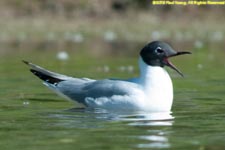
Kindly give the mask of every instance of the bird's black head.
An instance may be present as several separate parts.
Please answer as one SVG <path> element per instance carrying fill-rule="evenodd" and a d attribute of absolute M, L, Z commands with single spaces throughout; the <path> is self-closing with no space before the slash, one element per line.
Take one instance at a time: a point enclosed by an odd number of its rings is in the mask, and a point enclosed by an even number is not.
<path fill-rule="evenodd" d="M 189 52 L 176 52 L 171 46 L 164 42 L 159 41 L 155 41 L 148 44 L 141 50 L 140 55 L 145 63 L 148 65 L 153 66 L 159 66 L 161 67 L 168 66 L 176 71 L 182 76 L 184 75 L 167 59 L 174 56 L 176 56 L 186 54 L 192 54 Z"/>

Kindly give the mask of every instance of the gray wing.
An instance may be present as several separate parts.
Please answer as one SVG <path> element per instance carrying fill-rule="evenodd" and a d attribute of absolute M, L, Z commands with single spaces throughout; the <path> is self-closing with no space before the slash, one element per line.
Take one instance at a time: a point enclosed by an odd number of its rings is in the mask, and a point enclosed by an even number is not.
<path fill-rule="evenodd" d="M 92 98 L 92 99 L 105 97 L 103 98 L 109 98 L 116 95 L 117 96 L 129 95 L 136 90 L 133 89 L 140 89 L 139 85 L 128 80 L 127 81 L 121 80 L 111 79 L 99 80 L 97 81 L 92 79 L 84 78 L 75 78 L 56 73 L 47 70 L 41 67 L 26 61 L 22 61 L 26 64 L 31 67 L 30 71 L 39 78 L 44 81 L 44 84 L 55 92 L 62 96 L 66 96 L 65 97 L 76 101 L 85 105 L 87 105 L 86 101 L 84 100 L 87 98 Z"/>
<path fill-rule="evenodd" d="M 137 84 L 125 81 L 120 80 L 116 80 L 104 79 L 106 80 L 90 81 L 82 81 L 70 80 L 61 82 L 57 85 L 57 89 L 66 96 L 73 100 L 77 101 L 85 105 L 87 105 L 85 99 L 90 97 L 91 98 L 95 99 L 96 98 L 104 97 L 108 98 L 114 96 L 114 95 L 118 95 L 122 96 L 124 95 L 128 95 L 132 94 L 132 89 L 136 88 L 134 89 L 140 88 Z"/>

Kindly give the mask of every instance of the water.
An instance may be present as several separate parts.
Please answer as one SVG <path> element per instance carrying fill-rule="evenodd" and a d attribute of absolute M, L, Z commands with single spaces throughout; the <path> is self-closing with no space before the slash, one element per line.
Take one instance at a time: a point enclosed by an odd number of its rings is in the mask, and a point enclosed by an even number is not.
<path fill-rule="evenodd" d="M 168 70 L 172 77 L 174 85 L 174 104 L 171 114 L 148 114 L 141 112 L 109 112 L 101 110 L 87 110 L 80 107 L 57 96 L 42 85 L 38 79 L 28 72 L 28 68 L 20 61 L 23 59 L 30 60 L 51 70 L 70 75 L 81 77 L 85 76 L 94 78 L 117 77 L 124 78 L 137 75 L 138 71 L 136 63 L 136 58 L 132 56 L 127 57 L 124 55 L 117 57 L 106 56 L 106 57 L 88 55 L 83 52 L 75 51 L 69 51 L 70 59 L 66 61 L 57 60 L 56 56 L 57 52 L 53 51 L 43 51 L 16 50 L 3 53 L 0 57 L 0 61 L 1 65 L 0 70 L 0 94 L 1 98 L 0 105 L 0 145 L 1 149 L 14 149 L 33 150 L 37 149 L 48 150 L 75 149 L 114 149 L 118 150 L 135 149 L 191 149 L 206 150 L 210 149 L 221 150 L 225 148 L 225 87 L 224 83 L 225 79 L 224 72 L 225 67 L 224 56 L 224 51 L 216 50 L 193 51 L 194 55 L 177 58 L 172 60 L 177 66 L 185 74 L 185 78 L 181 78 L 175 71 Z M 119 71 L 119 66 L 134 66 L 133 72 Z M 102 66 L 108 66 L 109 70 L 107 72 L 101 69 Z M 160 121 L 159 116 L 164 118 Z"/>

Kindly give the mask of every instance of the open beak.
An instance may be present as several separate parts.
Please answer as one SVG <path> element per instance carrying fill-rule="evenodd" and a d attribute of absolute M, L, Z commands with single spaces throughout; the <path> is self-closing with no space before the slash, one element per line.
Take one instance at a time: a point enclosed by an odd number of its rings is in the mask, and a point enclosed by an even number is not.
<path fill-rule="evenodd" d="M 166 65 L 174 70 L 183 77 L 183 76 L 182 72 L 173 65 L 168 59 L 168 58 L 180 55 L 189 54 L 191 54 L 191 52 L 187 52 L 183 51 L 185 52 L 178 52 L 175 54 L 170 55 L 164 59 L 164 61 L 165 65 Z"/>

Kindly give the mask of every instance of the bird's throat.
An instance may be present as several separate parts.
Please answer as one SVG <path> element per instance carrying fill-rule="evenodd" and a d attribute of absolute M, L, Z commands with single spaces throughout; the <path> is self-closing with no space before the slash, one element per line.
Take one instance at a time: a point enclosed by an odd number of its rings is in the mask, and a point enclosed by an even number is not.
<path fill-rule="evenodd" d="M 173 88 L 171 79 L 169 75 L 165 69 L 161 67 L 157 66 L 153 66 L 147 65 L 140 57 L 139 61 L 140 73 L 140 78 L 139 76 L 140 82 L 140 83 L 146 91 L 148 93 L 157 93 L 162 92 L 170 97 L 173 95 Z M 154 92 L 157 91 L 159 92 Z"/>

